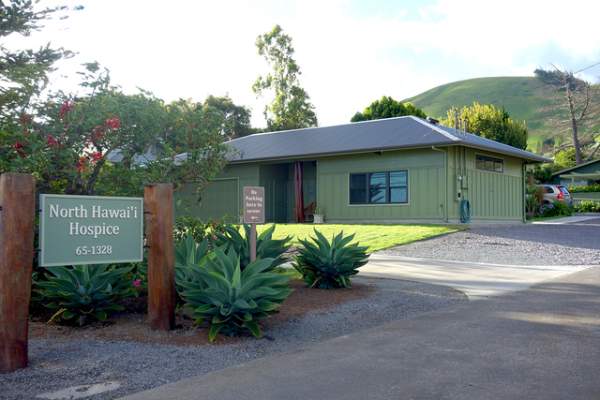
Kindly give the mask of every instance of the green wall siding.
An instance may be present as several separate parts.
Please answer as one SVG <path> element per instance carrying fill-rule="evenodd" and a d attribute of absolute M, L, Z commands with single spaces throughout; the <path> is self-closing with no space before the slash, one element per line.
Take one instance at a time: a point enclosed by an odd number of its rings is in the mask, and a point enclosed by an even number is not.
<path fill-rule="evenodd" d="M 242 208 L 242 197 L 241 193 L 244 186 L 255 186 L 259 185 L 259 165 L 234 165 L 226 167 L 216 180 L 210 182 L 202 192 L 199 199 L 196 193 L 196 185 L 192 184 L 187 185 L 176 194 L 176 215 L 191 215 L 199 218 L 204 221 L 224 218 L 229 222 L 239 222 L 239 218 Z"/>
<path fill-rule="evenodd" d="M 428 150 L 409 150 L 346 156 L 332 158 L 320 159 L 317 165 L 317 204 L 324 211 L 326 222 L 409 222 L 413 220 L 423 220 L 435 222 L 444 222 L 445 185 L 446 179 L 444 153 Z M 392 171 L 396 170 L 408 170 L 409 186 L 409 204 L 349 205 L 349 173 Z"/>
<path fill-rule="evenodd" d="M 383 152 L 322 158 L 315 163 L 307 160 L 304 165 L 305 185 L 305 205 L 315 200 L 329 222 L 399 223 L 408 222 L 457 222 L 459 218 L 459 201 L 458 192 L 471 203 L 473 222 L 495 220 L 518 221 L 523 219 L 523 193 L 522 160 L 497 154 L 460 147 L 446 147 Z M 265 187 L 266 205 L 265 213 L 268 221 L 288 222 L 293 220 L 294 195 L 293 188 L 293 162 L 274 164 L 245 164 L 228 166 L 218 178 L 205 189 L 201 203 L 197 203 L 192 184 L 178 195 L 178 214 L 196 215 L 202 219 L 221 218 L 226 213 L 232 221 L 239 217 L 242 209 L 241 193 L 243 186 L 261 185 Z M 402 204 L 349 205 L 349 173 L 357 173 L 391 171 L 407 169 L 409 181 L 409 203 Z M 500 173 L 478 170 L 475 166 L 475 157 L 478 153 L 504 159 L 504 172 Z M 459 175 L 466 177 L 462 182 L 458 180 Z"/>
<path fill-rule="evenodd" d="M 449 208 L 449 221 L 455 221 L 459 220 L 459 200 L 458 193 L 461 192 L 461 197 L 470 201 L 473 220 L 522 220 L 523 214 L 523 193 L 522 160 L 493 153 L 462 147 L 448 148 L 448 160 L 449 182 L 448 188 Z M 476 168 L 475 162 L 477 154 L 490 156 L 504 160 L 504 172 L 502 173 L 480 170 Z M 460 181 L 458 176 L 466 176 L 466 180 Z"/>

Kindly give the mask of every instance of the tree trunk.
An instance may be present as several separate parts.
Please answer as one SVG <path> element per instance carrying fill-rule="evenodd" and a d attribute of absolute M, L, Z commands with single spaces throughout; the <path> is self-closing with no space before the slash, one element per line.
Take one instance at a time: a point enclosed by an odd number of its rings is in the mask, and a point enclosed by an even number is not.
<path fill-rule="evenodd" d="M 576 165 L 583 163 L 582 157 L 581 148 L 579 141 L 578 134 L 578 129 L 577 118 L 575 114 L 575 109 L 574 105 L 573 94 L 570 87 L 571 83 L 570 77 L 566 77 L 566 95 L 569 108 L 571 122 L 572 128 L 573 144 L 575 149 Z"/>

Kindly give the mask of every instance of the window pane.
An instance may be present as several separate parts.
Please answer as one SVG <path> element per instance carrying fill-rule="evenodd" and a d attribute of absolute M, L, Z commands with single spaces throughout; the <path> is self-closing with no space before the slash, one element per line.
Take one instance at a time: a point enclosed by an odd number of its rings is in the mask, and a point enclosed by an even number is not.
<path fill-rule="evenodd" d="M 407 186 L 407 172 L 405 171 L 397 171 L 395 172 L 390 172 L 390 187 L 405 186 Z"/>
<path fill-rule="evenodd" d="M 367 183 L 366 174 L 350 174 L 350 204 L 357 204 L 366 203 L 367 197 Z"/>
<path fill-rule="evenodd" d="M 495 170 L 494 169 L 494 162 L 492 160 L 486 159 L 485 162 L 485 169 L 491 171 Z"/>
<path fill-rule="evenodd" d="M 407 203 L 408 201 L 408 189 L 405 187 L 395 187 L 397 188 L 392 187 L 391 189 L 390 187 L 390 202 L 395 203 Z"/>
<path fill-rule="evenodd" d="M 374 173 L 370 174 L 369 183 L 369 203 L 386 203 L 386 186 L 387 188 L 386 179 L 386 173 Z"/>
<path fill-rule="evenodd" d="M 495 161 L 494 164 L 494 170 L 497 172 L 503 172 L 503 165 L 502 161 Z"/>

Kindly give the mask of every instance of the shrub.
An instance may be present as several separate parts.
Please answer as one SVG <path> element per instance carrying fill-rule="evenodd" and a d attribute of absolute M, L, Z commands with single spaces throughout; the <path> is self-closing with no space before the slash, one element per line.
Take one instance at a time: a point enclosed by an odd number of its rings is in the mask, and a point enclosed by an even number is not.
<path fill-rule="evenodd" d="M 573 209 L 565 203 L 557 201 L 555 201 L 551 204 L 545 204 L 540 208 L 540 212 L 541 216 L 546 217 L 564 216 L 568 216 L 572 215 Z"/>
<path fill-rule="evenodd" d="M 179 266 L 176 278 L 179 293 L 188 307 L 192 309 L 196 325 L 208 321 L 209 327 L 208 339 L 213 342 L 219 332 L 231 335 L 248 331 L 254 336 L 259 338 L 262 334 L 259 321 L 278 310 L 281 304 L 291 293 L 288 283 L 289 279 L 286 275 L 269 271 L 273 262 L 273 259 L 258 259 L 250 264 L 242 271 L 239 257 L 235 251 L 224 252 L 219 248 L 202 259 L 195 265 Z"/>
<path fill-rule="evenodd" d="M 543 201 L 543 190 L 541 187 L 534 185 L 530 185 L 527 187 L 526 202 L 526 211 L 528 216 L 534 216 L 539 211 Z"/>
<path fill-rule="evenodd" d="M 201 243 L 204 239 L 211 240 L 216 239 L 216 234 L 224 232 L 225 226 L 222 222 L 214 220 L 208 222 L 204 222 L 195 217 L 189 216 L 182 216 L 175 219 L 174 236 L 175 240 L 177 241 L 185 239 L 188 235 L 192 236 L 196 242 Z"/>
<path fill-rule="evenodd" d="M 584 200 L 575 206 L 575 211 L 578 212 L 600 212 L 600 202 L 593 201 L 589 200 Z"/>
<path fill-rule="evenodd" d="M 128 267 L 116 267 L 108 265 L 83 265 L 83 266 L 47 268 L 48 272 L 46 280 L 36 282 L 36 290 L 47 308 L 57 311 L 50 320 L 58 319 L 68 323 L 75 323 L 81 326 L 94 320 L 105 321 L 111 312 L 120 311 L 125 308 L 117 303 L 122 299 L 135 295 L 132 283 L 127 277 L 132 269 Z"/>
<path fill-rule="evenodd" d="M 599 184 L 595 184 L 583 186 L 569 186 L 568 190 L 571 193 L 593 192 L 600 192 L 600 182 Z"/>
<path fill-rule="evenodd" d="M 223 233 L 217 233 L 216 238 L 215 245 L 219 247 L 223 247 L 225 251 L 232 250 L 236 252 L 240 258 L 240 264 L 243 271 L 250 262 L 249 244 L 250 230 L 250 225 L 244 224 L 243 227 L 245 235 L 243 237 L 236 225 L 226 225 Z M 264 259 L 268 258 L 272 259 L 272 268 L 279 266 L 285 262 L 283 255 L 289 249 L 291 237 L 289 236 L 283 239 L 271 239 L 275 229 L 275 225 L 272 225 L 257 236 L 256 254 L 257 258 Z"/>
<path fill-rule="evenodd" d="M 333 237 L 331 242 L 321 233 L 315 229 L 316 238 L 311 238 L 313 242 L 306 240 L 300 240 L 301 246 L 294 266 L 302 275 L 304 280 L 310 287 L 325 288 L 347 288 L 351 286 L 350 277 L 358 273 L 357 268 L 367 263 L 368 259 L 367 247 L 361 247 L 358 243 L 350 244 L 355 235 L 343 236 L 343 231 Z"/>

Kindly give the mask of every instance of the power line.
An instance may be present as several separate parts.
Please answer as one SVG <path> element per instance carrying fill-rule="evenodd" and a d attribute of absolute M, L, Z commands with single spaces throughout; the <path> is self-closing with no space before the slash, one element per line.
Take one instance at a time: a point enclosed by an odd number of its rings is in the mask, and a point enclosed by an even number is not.
<path fill-rule="evenodd" d="M 582 72 L 586 70 L 594 67 L 600 65 L 600 61 L 598 62 L 597 62 L 587 67 L 581 69 L 573 73 L 576 74 Z"/>

